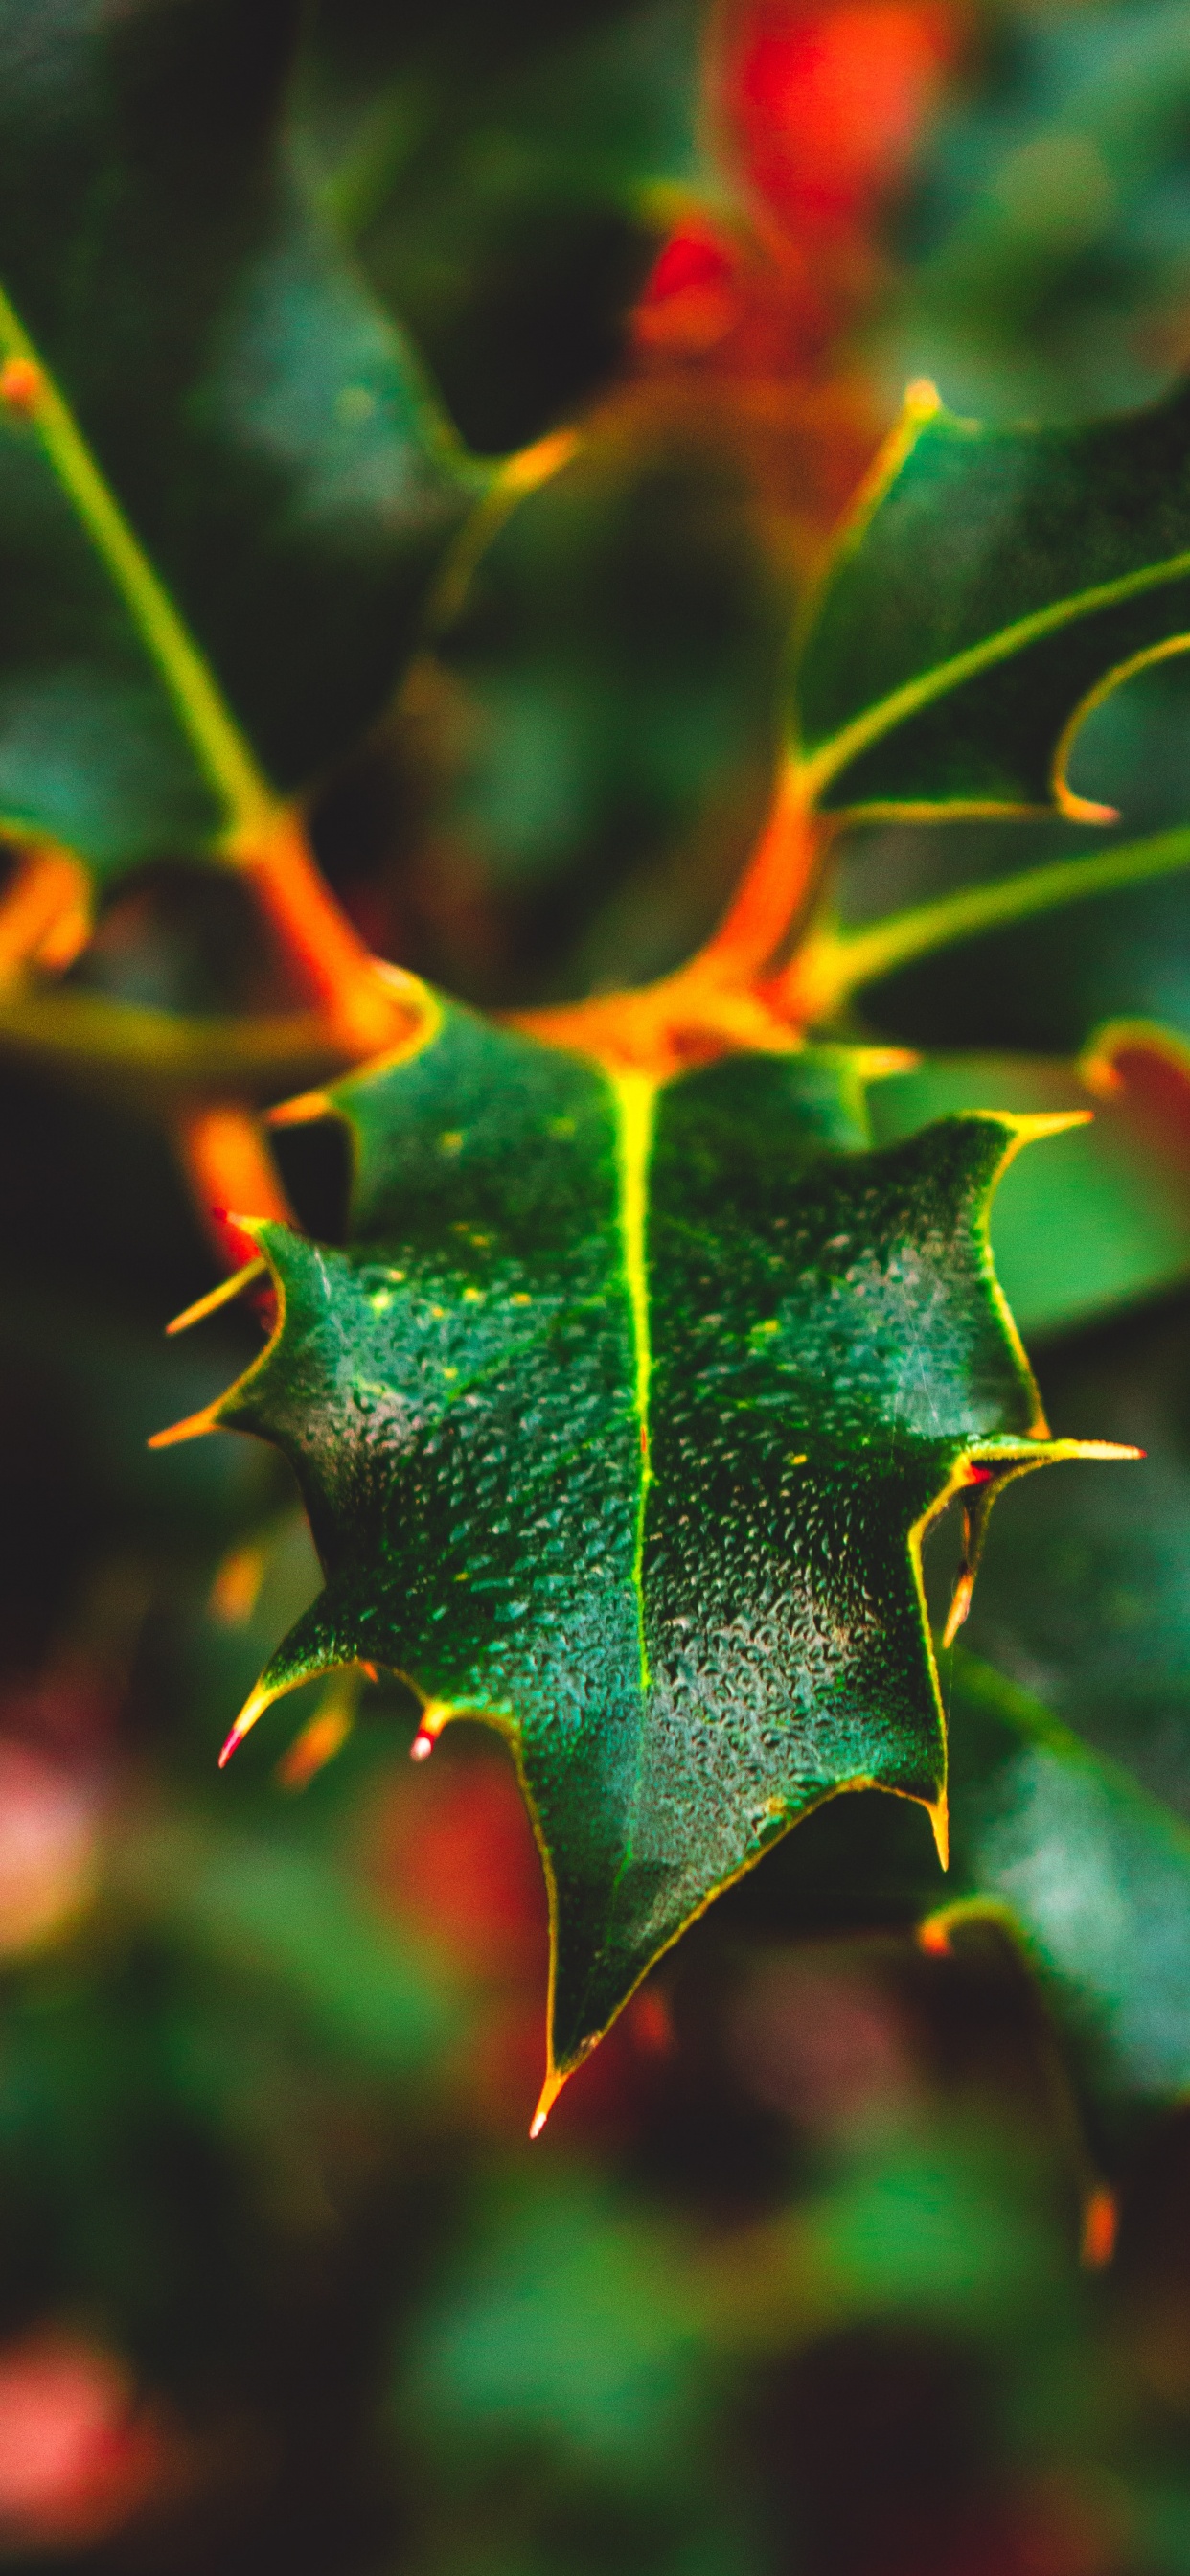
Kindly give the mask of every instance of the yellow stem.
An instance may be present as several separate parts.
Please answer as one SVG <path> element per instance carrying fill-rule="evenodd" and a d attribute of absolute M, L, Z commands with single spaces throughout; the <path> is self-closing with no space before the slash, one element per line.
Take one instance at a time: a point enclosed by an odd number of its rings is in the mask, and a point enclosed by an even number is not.
<path fill-rule="evenodd" d="M 258 830 L 277 802 L 228 709 L 209 666 L 126 519 L 64 397 L 5 293 L 0 292 L 0 395 L 11 416 L 27 422 L 36 435 L 159 672 L 200 765 L 224 811 L 229 832 Z"/>
<path fill-rule="evenodd" d="M 955 893 L 857 931 L 839 932 L 826 927 L 814 932 L 768 992 L 770 1004 L 806 1025 L 829 1018 L 853 993 L 928 954 L 1071 904 L 1174 873 L 1190 865 L 1190 830 L 1184 827 L 1101 852 L 1059 861 Z"/>

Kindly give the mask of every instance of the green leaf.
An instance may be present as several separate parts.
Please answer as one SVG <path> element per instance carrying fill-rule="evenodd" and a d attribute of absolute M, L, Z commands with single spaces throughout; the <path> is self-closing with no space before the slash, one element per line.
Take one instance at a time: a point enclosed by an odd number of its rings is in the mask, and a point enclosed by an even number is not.
<path fill-rule="evenodd" d="M 1075 746 L 1070 775 L 1077 793 L 1119 809 L 1116 828 L 1077 826 L 1061 820 L 887 826 L 855 833 L 843 855 L 837 901 L 849 937 L 876 939 L 879 985 L 864 977 L 864 1019 L 914 1046 L 964 1048 L 1009 1046 L 1035 1052 L 1075 1053 L 1105 1019 L 1152 1017 L 1190 1033 L 1190 879 L 1186 859 L 1163 882 L 1156 864 L 1190 852 L 1190 661 L 1181 655 L 1136 674 L 1090 715 Z M 929 933 L 919 949 L 897 932 L 914 919 Z M 1147 859 L 1154 871 L 1148 883 L 1138 872 Z M 1131 853 L 1138 874 L 1124 881 Z M 949 917 L 946 945 L 935 935 Z"/>
<path fill-rule="evenodd" d="M 1083 2070 L 1097 2088 L 1124 2095 L 1177 2096 L 1190 2084 L 1190 1832 L 1113 1763 L 1094 1754 L 1026 1692 L 974 1657 L 956 1657 L 954 1740 L 965 1783 L 956 1797 L 956 1866 L 976 1903 L 997 1899 L 1021 1933 Z"/>
<path fill-rule="evenodd" d="M 1072 1337 L 1046 1356 L 1046 1394 L 1062 1430 L 1089 1422 L 1110 1436 L 1126 1433 L 1144 1444 L 1145 1464 L 1122 1479 L 1094 1466 L 1059 1480 L 1051 1513 L 1036 1511 L 1037 1494 L 1019 1486 L 992 1528 L 964 1642 L 1018 1685 L 1041 1698 L 1057 1718 L 1190 1824 L 1190 1312 L 1183 1296 Z"/>
<path fill-rule="evenodd" d="M 1190 214 L 1185 189 L 1184 135 L 1190 96 L 1190 30 L 1181 0 L 1116 0 L 1116 5 L 1039 16 L 1027 7 L 1009 7 L 992 42 L 964 61 L 964 80 L 922 138 L 916 199 L 899 246 L 905 261 L 891 336 L 902 365 L 889 373 L 935 375 L 956 405 L 1004 419 L 1069 417 L 1123 409 L 1159 393 L 1177 356 L 1168 316 L 1181 308 L 1190 279 Z"/>
<path fill-rule="evenodd" d="M 323 203 L 356 246 L 371 283 L 416 334 L 472 444 L 489 453 L 534 438 L 606 380 L 620 358 L 624 321 L 676 206 L 709 184 L 697 143 L 701 0 L 579 0 L 562 14 L 536 0 L 516 0 L 496 14 L 480 0 L 447 0 L 433 11 L 377 9 L 371 0 L 336 0 L 316 13 L 299 89 L 299 135 L 313 165 L 324 173 Z"/>
<path fill-rule="evenodd" d="M 798 673 L 796 721 L 808 788 L 827 809 L 857 812 L 993 814 L 1049 807 L 1094 819 L 1064 784 L 1069 742 L 1092 702 L 1141 660 L 1181 646 L 1190 626 L 1190 393 L 1184 390 L 1145 413 L 1071 429 L 987 429 L 946 412 L 931 388 L 918 388 L 831 566 L 810 620 Z"/>
<path fill-rule="evenodd" d="M 963 1056 L 931 1059 L 879 1086 L 873 1105 L 874 1126 L 881 1142 L 910 1134 L 934 1119 L 994 1102 L 1019 1114 L 1094 1117 L 1057 1139 L 1046 1156 L 1018 1158 L 997 1196 L 990 1229 L 998 1274 L 1019 1327 L 1025 1334 L 1056 1333 L 1145 1295 L 1168 1289 L 1190 1276 L 1190 1171 L 1183 1132 L 1171 1117 L 1167 1128 L 1156 1127 L 1126 1088 L 1117 1099 L 1092 1098 L 1073 1067 L 1047 1059 Z"/>
<path fill-rule="evenodd" d="M 947 1878 L 887 1800 L 843 1800 L 814 1818 L 755 1884 L 756 1904 L 739 1910 L 787 1932 L 924 1924 L 927 1945 L 941 1947 L 968 1920 L 991 1917 L 1020 1945 L 1035 1972 L 1081 2086 L 1100 2102 L 1177 2098 L 1190 2086 L 1190 1832 L 1117 1763 L 1091 1749 L 1036 1698 L 982 1659 L 956 1649 L 947 1679 L 950 1768 L 951 1867 Z"/>
<path fill-rule="evenodd" d="M 654 1958 L 776 1836 L 838 1789 L 877 1784 L 943 1814 L 944 1729 L 917 1565 L 921 1530 L 948 1494 L 971 1482 L 988 1501 L 1002 1478 L 1072 1449 L 1047 1443 L 1030 1375 L 990 1270 L 984 1210 L 996 1177 L 1035 1123 L 992 1114 L 950 1120 L 877 1154 L 864 1150 L 861 1055 L 842 1051 L 732 1058 L 659 1089 L 441 1009 L 417 1052 L 344 1083 L 333 1097 L 352 1134 L 357 1171 L 349 1248 L 323 1249 L 270 1222 L 254 1227 L 282 1300 L 274 1341 L 223 1400 L 186 1428 L 239 1427 L 274 1439 L 295 1465 L 323 1568 L 326 1588 L 269 1664 L 232 1740 L 282 1691 L 316 1672 L 356 1660 L 398 1669 L 426 1702 L 421 1751 L 450 1716 L 473 1715 L 504 1729 L 515 1752 L 550 1880 L 554 1946 L 549 2095 L 600 2035 Z"/>
<path fill-rule="evenodd" d="M 151 854 L 202 850 L 255 828 L 274 790 L 290 793 L 343 750 L 380 711 L 407 656 L 427 582 L 477 488 L 477 478 L 427 397 L 412 357 L 313 212 L 287 163 L 281 118 L 298 11 L 286 0 L 245 11 L 228 0 L 139 1 L 101 12 L 79 0 L 2 0 L 0 7 L 0 357 L 8 361 L 0 431 L 0 810 L 5 825 L 55 836 L 107 872 Z"/>
<path fill-rule="evenodd" d="M 518 504 L 476 563 L 456 611 L 419 668 L 416 706 L 389 743 L 381 854 L 401 960 L 462 997 L 490 1008 L 574 996 L 671 970 L 707 938 L 726 908 L 769 805 L 778 734 L 777 679 L 791 605 L 771 562 L 753 495 L 724 434 L 635 400 L 593 422 L 572 459 Z M 392 826 L 411 759 L 430 773 L 420 834 Z M 364 759 L 376 780 L 381 746 L 371 745 Z"/>

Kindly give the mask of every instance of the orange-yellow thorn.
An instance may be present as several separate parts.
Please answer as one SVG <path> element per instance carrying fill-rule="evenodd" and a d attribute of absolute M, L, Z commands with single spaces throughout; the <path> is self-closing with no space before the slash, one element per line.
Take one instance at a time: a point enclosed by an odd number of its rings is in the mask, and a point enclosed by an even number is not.
<path fill-rule="evenodd" d="M 281 1786 L 291 1791 L 301 1791 L 341 1750 L 354 1727 L 354 1711 L 349 1694 L 341 1690 L 304 1725 L 276 1766 L 275 1777 Z"/>
<path fill-rule="evenodd" d="M 160 1450 L 206 1434 L 218 1428 L 218 1405 L 209 1405 L 200 1411 L 151 1436 L 147 1444 L 151 1450 Z"/>
<path fill-rule="evenodd" d="M 332 1105 L 326 1093 L 321 1091 L 310 1091 L 270 1108 L 265 1115 L 265 1123 L 272 1127 L 285 1127 L 309 1123 L 330 1114 Z"/>
<path fill-rule="evenodd" d="M 529 2140 L 535 2140 L 541 2133 L 571 2070 L 558 2070 L 551 2065 L 529 2130 Z"/>
<path fill-rule="evenodd" d="M 420 1762 L 428 1758 L 442 1729 L 454 1713 L 453 1704 L 431 1700 L 423 1709 L 419 1727 L 410 1748 L 411 1759 Z"/>
<path fill-rule="evenodd" d="M 225 1768 L 235 1750 L 255 1724 L 262 1713 L 271 1705 L 274 1693 L 258 1686 L 241 1711 L 221 1750 L 218 1760 L 218 1768 Z"/>
<path fill-rule="evenodd" d="M 32 359 L 21 356 L 10 356 L 0 368 L 0 399 L 10 410 L 26 416 L 32 412 L 43 389 L 44 379 L 41 370 Z"/>
<path fill-rule="evenodd" d="M 238 1626 L 250 1618 L 258 1600 L 267 1564 L 267 1552 L 264 1546 L 254 1542 L 228 1551 L 218 1567 L 209 1596 L 209 1607 L 212 1615 L 226 1625 Z"/>
<path fill-rule="evenodd" d="M 927 1807 L 940 1865 L 944 1871 L 949 1869 L 949 1820 L 946 1794 L 944 1790 L 938 1800 Z"/>
<path fill-rule="evenodd" d="M 974 1588 L 974 1576 L 970 1570 L 965 1569 L 958 1578 L 948 1615 L 942 1635 L 942 1644 L 945 1649 L 951 1646 L 958 1631 L 968 1616 Z"/>
<path fill-rule="evenodd" d="M 1102 2269 L 1110 2262 L 1114 2253 L 1118 2228 L 1118 2205 L 1114 2193 L 1105 2185 L 1098 2185 L 1089 2192 L 1083 2210 L 1081 2245 L 1081 2261 L 1087 2269 Z"/>
<path fill-rule="evenodd" d="M 262 1257 L 256 1257 L 172 1319 L 165 1328 L 167 1336 L 177 1335 L 212 1314 L 231 1301 L 254 1280 L 266 1273 L 267 1265 Z"/>

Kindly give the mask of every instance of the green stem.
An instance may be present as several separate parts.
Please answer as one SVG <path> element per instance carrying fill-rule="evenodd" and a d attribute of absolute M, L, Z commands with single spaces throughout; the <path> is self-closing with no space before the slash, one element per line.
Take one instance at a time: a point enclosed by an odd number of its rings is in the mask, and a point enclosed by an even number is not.
<path fill-rule="evenodd" d="M 239 1095 L 268 1100 L 307 1088 L 347 1069 L 356 1058 L 325 1018 L 308 1013 L 245 1017 L 184 1017 L 90 993 L 60 990 L 0 998 L 0 1058 L 11 1056 L 77 1076 L 88 1084 L 129 1092 L 145 1107 L 178 1100 Z"/>
<path fill-rule="evenodd" d="M 28 420 L 159 671 L 202 769 L 225 810 L 228 838 L 256 836 L 277 812 L 277 800 L 231 716 L 210 669 L 125 518 L 70 409 L 7 297 L 0 289 L 0 354 L 9 383 L 0 382 L 11 415 Z"/>
<path fill-rule="evenodd" d="M 896 727 L 987 670 L 1084 617 L 1096 614 L 1184 578 L 1190 571 L 1190 551 L 1185 551 L 1075 594 L 1021 618 L 907 682 L 867 709 L 799 761 L 799 772 L 806 801 L 816 803 L 833 778 Z"/>
<path fill-rule="evenodd" d="M 869 929 L 845 933 L 824 932 L 808 943 L 802 968 L 820 1007 L 833 1007 L 853 993 L 927 954 L 1066 905 L 1176 872 L 1190 864 L 1190 828 L 1182 827 L 1098 854 L 1058 861 L 950 895 L 879 922 Z"/>

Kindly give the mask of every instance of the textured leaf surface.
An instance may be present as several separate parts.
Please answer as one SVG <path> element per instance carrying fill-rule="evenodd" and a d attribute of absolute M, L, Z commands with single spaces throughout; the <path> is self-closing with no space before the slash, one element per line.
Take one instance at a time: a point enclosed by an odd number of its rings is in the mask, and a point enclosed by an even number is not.
<path fill-rule="evenodd" d="M 1058 1507 L 1043 1515 L 1026 1484 L 1017 1490 L 992 1527 L 965 1643 L 1047 1704 L 1057 1718 L 1190 1822 L 1190 1308 L 1183 1296 L 1071 1338 L 1046 1358 L 1047 1393 L 1061 1428 L 1090 1421 L 1110 1437 L 1124 1424 L 1145 1449 L 1145 1464 L 1122 1477 L 1094 1466 L 1060 1479 L 1048 1498 Z"/>
<path fill-rule="evenodd" d="M 930 1060 L 880 1085 L 873 1102 L 873 1122 L 879 1141 L 892 1141 L 935 1119 L 992 1101 L 1021 1114 L 1083 1114 L 1092 1107 L 1093 1121 L 1056 1140 L 1044 1156 L 1021 1156 L 998 1193 L 992 1215 L 992 1241 L 999 1278 L 1022 1333 L 1053 1334 L 1186 1280 L 1190 1264 L 1190 1088 L 1153 1033 L 1138 1033 L 1126 1065 L 1140 1073 L 1107 1099 L 1091 1094 L 1074 1068 L 1048 1059 L 961 1055 Z M 1163 1073 L 1166 1097 L 1152 1096 Z M 1115 1507 L 1128 1508 L 1115 1490 Z"/>
<path fill-rule="evenodd" d="M 273 1660 L 236 1733 L 291 1682 L 355 1658 L 401 1670 L 426 1702 L 425 1735 L 456 1714 L 487 1718 L 512 1739 L 551 1883 L 555 1951 L 551 2066 L 564 2073 L 598 2037 L 654 1956 L 776 1836 L 837 1789 L 877 1784 L 939 1810 L 944 1793 L 944 1730 L 916 1563 L 919 1531 L 944 1494 L 1053 1455 L 986 1253 L 985 1204 L 1022 1124 L 993 1114 L 949 1120 L 877 1154 L 865 1150 L 857 1057 L 838 1051 L 730 1059 L 660 1089 L 499 1032 L 451 1008 L 414 1055 L 345 1083 L 334 1097 L 355 1138 L 356 1186 L 349 1249 L 326 1251 L 271 1223 L 255 1228 L 281 1292 L 282 1320 L 262 1359 L 203 1420 L 275 1439 L 295 1465 L 327 1581 Z"/>
<path fill-rule="evenodd" d="M 0 340 L 49 369 L 80 441 L 81 459 L 50 461 L 37 404 L 13 400 L 0 419 L 0 818 L 61 838 L 105 871 L 152 853 L 202 848 L 229 827 L 227 780 L 195 732 L 196 673 L 154 619 L 151 583 L 163 590 L 232 734 L 276 788 L 291 790 L 345 746 L 380 709 L 401 666 L 428 577 L 476 482 L 430 405 L 409 352 L 306 203 L 285 161 L 280 119 L 298 11 L 288 1 L 144 0 L 102 11 L 79 0 L 2 0 L 0 29 Z M 87 473 L 97 473 L 120 528 L 105 553 L 78 502 Z M 112 568 L 125 539 L 123 582 Z"/>
<path fill-rule="evenodd" d="M 827 808 L 993 812 L 1073 804 L 1064 783 L 1066 740 L 1088 698 L 1111 675 L 1190 630 L 1190 396 L 1183 390 L 1146 413 L 1071 429 L 986 429 L 913 394 L 871 495 L 835 558 L 805 640 L 797 689 L 797 726 L 810 781 Z"/>

